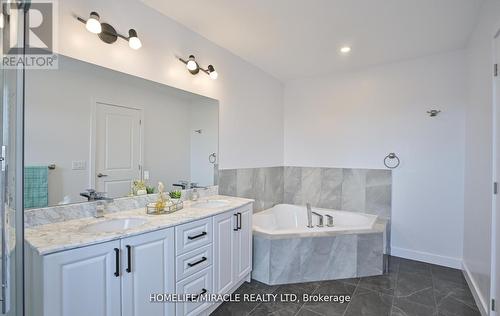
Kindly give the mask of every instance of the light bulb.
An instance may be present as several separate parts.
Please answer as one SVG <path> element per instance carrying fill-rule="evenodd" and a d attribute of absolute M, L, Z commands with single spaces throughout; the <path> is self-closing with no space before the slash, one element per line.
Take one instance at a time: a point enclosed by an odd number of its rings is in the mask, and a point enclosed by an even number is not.
<path fill-rule="evenodd" d="M 130 29 L 129 32 L 129 37 L 128 41 L 129 43 L 129 47 L 136 50 L 142 47 L 142 44 L 140 40 L 137 36 L 137 32 L 133 29 Z"/>
<path fill-rule="evenodd" d="M 86 29 L 90 32 L 96 34 L 98 34 L 102 32 L 102 28 L 100 23 L 99 20 L 99 16 L 96 12 L 92 12 L 90 15 L 90 16 L 86 23 Z"/>
<path fill-rule="evenodd" d="M 208 72 L 211 79 L 216 80 L 218 78 L 218 74 L 214 67 L 212 66 L 214 65 L 209 65 L 208 68 Z"/>
<path fill-rule="evenodd" d="M 194 71 L 198 69 L 198 65 L 195 60 L 195 58 L 192 54 L 191 56 L 190 54 L 189 59 L 186 64 L 186 68 L 191 71 Z"/>
<path fill-rule="evenodd" d="M 3 29 L 5 24 L 4 15 L 3 13 L 0 13 L 0 29 Z"/>
<path fill-rule="evenodd" d="M 211 71 L 209 75 L 211 79 L 216 80 L 218 77 L 218 73 L 215 71 L 212 72 Z"/>
<path fill-rule="evenodd" d="M 351 47 L 347 46 L 343 46 L 345 47 L 340 48 L 340 52 L 343 54 L 347 54 L 351 52 Z"/>

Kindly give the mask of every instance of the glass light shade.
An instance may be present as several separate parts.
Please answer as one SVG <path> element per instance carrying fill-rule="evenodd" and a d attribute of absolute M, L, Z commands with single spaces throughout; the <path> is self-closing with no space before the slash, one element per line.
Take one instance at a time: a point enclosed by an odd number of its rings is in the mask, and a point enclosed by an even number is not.
<path fill-rule="evenodd" d="M 136 50 L 142 47 L 142 44 L 139 38 L 137 37 L 133 37 L 129 38 L 129 47 Z"/>
<path fill-rule="evenodd" d="M 197 69 L 198 67 L 198 65 L 195 60 L 191 59 L 187 61 L 186 68 L 191 71 L 193 71 Z"/>
<path fill-rule="evenodd" d="M 96 34 L 98 34 L 102 32 L 102 28 L 100 23 L 99 20 L 99 16 L 97 13 L 93 12 L 90 15 L 90 16 L 86 23 L 86 29 L 90 32 Z"/>
<path fill-rule="evenodd" d="M 211 79 L 216 80 L 218 78 L 218 74 L 217 71 L 213 70 L 215 71 L 210 72 L 209 76 L 210 76 Z"/>

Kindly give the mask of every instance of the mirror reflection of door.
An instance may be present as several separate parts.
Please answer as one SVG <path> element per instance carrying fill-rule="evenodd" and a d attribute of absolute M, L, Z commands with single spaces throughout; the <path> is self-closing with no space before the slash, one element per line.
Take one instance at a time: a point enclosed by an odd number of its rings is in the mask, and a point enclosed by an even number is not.
<path fill-rule="evenodd" d="M 132 182 L 137 179 L 141 179 L 141 123 L 142 111 L 126 107 L 101 103 L 96 103 L 96 127 L 95 142 L 96 146 L 95 165 L 95 187 L 98 192 L 106 192 L 108 197 L 119 197 L 126 196 L 131 190 Z"/>

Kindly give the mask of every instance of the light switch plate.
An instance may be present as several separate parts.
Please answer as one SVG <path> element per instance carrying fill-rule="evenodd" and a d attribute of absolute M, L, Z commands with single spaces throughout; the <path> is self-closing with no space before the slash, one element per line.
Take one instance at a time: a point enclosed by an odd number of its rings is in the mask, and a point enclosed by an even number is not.
<path fill-rule="evenodd" d="M 86 161 L 81 160 L 79 161 L 72 161 L 72 170 L 85 170 L 86 168 Z"/>
<path fill-rule="evenodd" d="M 143 175 L 144 179 L 145 180 L 149 180 L 150 176 L 150 175 L 149 171 L 145 170 Z"/>

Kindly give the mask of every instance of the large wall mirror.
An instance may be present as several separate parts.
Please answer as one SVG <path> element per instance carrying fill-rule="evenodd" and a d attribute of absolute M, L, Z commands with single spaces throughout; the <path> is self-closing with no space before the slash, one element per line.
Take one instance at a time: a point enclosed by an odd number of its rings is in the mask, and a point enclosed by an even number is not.
<path fill-rule="evenodd" d="M 106 193 L 107 197 L 113 198 L 145 193 L 141 188 L 144 183 L 148 193 L 152 193 L 158 182 L 162 181 L 168 190 L 180 189 L 185 182 L 194 183 L 201 187 L 212 185 L 216 182 L 218 153 L 218 124 L 219 108 L 218 101 L 60 55 L 59 69 L 52 71 L 28 71 L 26 75 L 25 142 L 25 208 L 36 208 L 88 201 L 88 189 Z"/>

